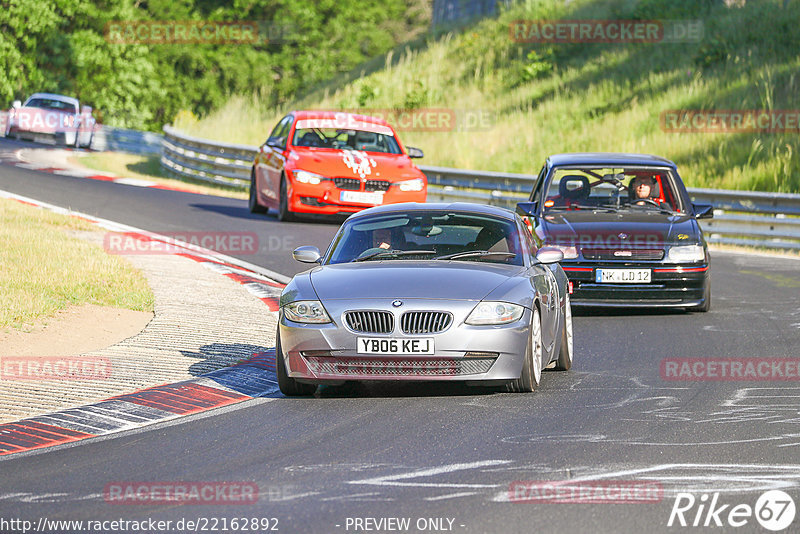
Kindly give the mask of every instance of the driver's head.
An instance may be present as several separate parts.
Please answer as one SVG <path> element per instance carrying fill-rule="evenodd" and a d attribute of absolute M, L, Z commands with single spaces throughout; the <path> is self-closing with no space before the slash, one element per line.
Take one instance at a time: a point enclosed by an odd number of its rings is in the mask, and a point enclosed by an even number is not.
<path fill-rule="evenodd" d="M 634 197 L 640 199 L 649 198 L 653 189 L 654 179 L 649 176 L 637 176 L 632 181 L 630 186 L 634 193 Z"/>

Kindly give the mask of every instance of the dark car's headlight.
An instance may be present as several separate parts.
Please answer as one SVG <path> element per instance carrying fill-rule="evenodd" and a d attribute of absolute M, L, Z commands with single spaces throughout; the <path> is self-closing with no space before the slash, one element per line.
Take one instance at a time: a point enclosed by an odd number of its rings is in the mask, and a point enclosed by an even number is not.
<path fill-rule="evenodd" d="M 465 323 L 471 325 L 494 325 L 511 323 L 517 321 L 522 317 L 524 310 L 522 306 L 510 303 L 487 301 L 478 304 L 472 311 L 466 319 Z"/>
<path fill-rule="evenodd" d="M 295 301 L 284 306 L 284 313 L 289 320 L 299 323 L 310 323 L 319 324 L 332 322 L 320 301 L 313 301 L 307 300 L 305 301 Z"/>
<path fill-rule="evenodd" d="M 695 263 L 703 261 L 705 258 L 705 253 L 701 245 L 682 245 L 680 246 L 674 246 L 669 249 L 668 256 L 668 261 L 675 263 Z"/>

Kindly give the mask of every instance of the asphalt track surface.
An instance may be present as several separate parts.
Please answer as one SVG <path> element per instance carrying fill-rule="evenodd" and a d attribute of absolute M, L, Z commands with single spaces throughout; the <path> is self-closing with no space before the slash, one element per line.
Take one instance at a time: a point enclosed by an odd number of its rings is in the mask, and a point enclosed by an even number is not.
<path fill-rule="evenodd" d="M 783 489 L 800 505 L 800 383 L 796 380 L 665 380 L 661 364 L 669 358 L 798 358 L 800 349 L 800 260 L 715 252 L 712 261 L 713 308 L 708 314 L 654 311 L 583 312 L 574 319 L 576 363 L 570 372 L 546 372 L 542 386 L 533 394 L 507 394 L 452 385 L 388 385 L 321 388 L 314 398 L 287 399 L 277 394 L 171 422 L 0 460 L 0 519 L 171 521 L 174 533 L 178 522 L 206 518 L 205 527 L 232 533 L 232 518 L 276 518 L 279 532 L 626 532 L 768 532 L 751 516 L 740 529 L 728 525 L 728 514 L 735 504 L 754 506 L 764 490 Z M 51 175 L 3 166 L 0 170 L 0 188 L 153 231 L 242 230 L 287 238 L 292 243 L 326 246 L 336 224 L 280 224 L 270 216 L 250 216 L 243 201 L 159 191 Z M 182 505 L 158 504 L 123 505 L 106 502 L 103 491 L 109 483 L 132 482 L 245 481 L 259 486 L 255 504 Z M 587 481 L 631 481 L 661 488 L 656 502 L 596 503 L 509 502 L 516 481 Z M 303 269 L 284 252 L 267 251 L 241 258 L 288 275 Z M 691 493 L 698 502 L 683 515 L 690 526 L 707 494 L 699 527 L 667 526 L 678 493 Z M 722 510 L 720 528 L 706 514 L 715 493 Z M 385 522 L 389 518 L 409 519 L 407 530 Z M 799 517 L 784 532 L 798 531 Z"/>

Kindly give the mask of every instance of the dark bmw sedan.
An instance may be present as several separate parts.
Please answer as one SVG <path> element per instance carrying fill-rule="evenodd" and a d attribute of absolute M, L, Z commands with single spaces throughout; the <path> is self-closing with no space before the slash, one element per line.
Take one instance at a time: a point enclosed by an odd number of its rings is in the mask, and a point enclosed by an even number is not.
<path fill-rule="evenodd" d="M 682 307 L 694 311 L 708 312 L 711 301 L 709 258 L 707 245 L 697 219 L 713 217 L 712 205 L 692 204 L 674 162 L 653 155 L 610 153 L 554 154 L 547 159 L 536 180 L 529 201 L 518 205 L 518 213 L 526 218 L 537 245 L 559 247 L 564 254 L 563 269 L 569 277 L 573 304 L 577 306 L 606 306 Z"/>

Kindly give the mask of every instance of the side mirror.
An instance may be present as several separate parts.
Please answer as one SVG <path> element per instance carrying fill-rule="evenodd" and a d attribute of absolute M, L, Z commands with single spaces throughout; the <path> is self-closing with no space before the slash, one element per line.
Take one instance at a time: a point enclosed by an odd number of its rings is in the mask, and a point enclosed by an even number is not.
<path fill-rule="evenodd" d="M 93 110 L 93 108 L 89 106 L 83 106 L 81 109 L 81 114 L 86 115 L 91 115 Z"/>
<path fill-rule="evenodd" d="M 14 100 L 12 104 L 12 108 L 17 109 L 22 107 L 22 104 L 20 100 Z"/>
<path fill-rule="evenodd" d="M 523 202 L 516 205 L 516 213 L 521 216 L 528 217 L 535 217 L 538 209 L 538 202 Z"/>
<path fill-rule="evenodd" d="M 542 247 L 537 251 L 536 255 L 536 259 L 541 263 L 545 264 L 549 264 L 556 263 L 562 261 L 564 257 L 563 252 L 559 248 L 553 247 Z"/>
<path fill-rule="evenodd" d="M 713 205 L 709 204 L 692 204 L 694 214 L 697 219 L 708 219 L 713 218 Z"/>
<path fill-rule="evenodd" d="M 282 149 L 284 147 L 283 138 L 277 137 L 272 137 L 268 138 L 265 144 L 268 146 L 275 148 L 280 148 Z"/>
<path fill-rule="evenodd" d="M 424 154 L 422 150 L 418 148 L 412 147 L 408 146 L 410 147 L 406 147 L 408 154 L 409 158 L 423 158 Z"/>
<path fill-rule="evenodd" d="M 321 258 L 321 254 L 318 248 L 313 246 L 301 246 L 293 251 L 293 258 L 299 262 L 308 263 L 318 263 Z"/>

